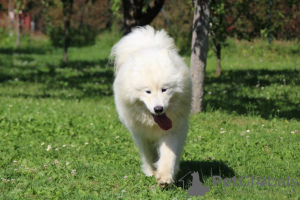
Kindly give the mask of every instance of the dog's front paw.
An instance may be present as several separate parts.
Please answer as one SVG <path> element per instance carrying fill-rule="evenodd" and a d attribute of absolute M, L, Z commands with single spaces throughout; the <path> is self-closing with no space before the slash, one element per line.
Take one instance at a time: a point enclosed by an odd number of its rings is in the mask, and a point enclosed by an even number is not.
<path fill-rule="evenodd" d="M 164 173 L 155 173 L 155 177 L 157 181 L 159 187 L 161 188 L 165 188 L 169 185 L 174 182 L 172 176 L 172 174 Z"/>
<path fill-rule="evenodd" d="M 152 169 L 150 168 L 142 168 L 142 171 L 145 175 L 146 176 L 150 177 L 154 175 L 154 173 Z"/>
<path fill-rule="evenodd" d="M 152 165 L 145 162 L 142 164 L 142 169 L 143 173 L 147 176 L 149 176 L 149 177 L 154 175 L 154 170 L 152 166 L 150 166 Z"/>

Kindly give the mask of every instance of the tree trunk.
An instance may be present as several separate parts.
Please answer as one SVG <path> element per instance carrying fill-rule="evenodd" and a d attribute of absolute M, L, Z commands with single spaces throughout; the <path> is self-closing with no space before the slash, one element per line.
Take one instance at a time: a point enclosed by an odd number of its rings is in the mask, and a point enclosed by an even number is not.
<path fill-rule="evenodd" d="M 8 14 L 10 22 L 10 27 L 9 36 L 11 37 L 13 36 L 14 26 L 14 12 L 12 0 L 9 0 L 8 10 Z"/>
<path fill-rule="evenodd" d="M 123 4 L 124 14 L 124 35 L 130 33 L 132 28 L 136 26 L 144 26 L 148 24 L 150 24 L 160 11 L 165 1 L 166 0 L 154 0 L 154 4 L 151 8 L 151 6 L 147 7 L 146 11 L 144 13 L 143 10 L 145 1 L 143 0 L 122 0 Z"/>
<path fill-rule="evenodd" d="M 20 25 L 21 27 L 20 20 L 20 15 L 18 10 L 16 15 L 17 21 L 17 48 L 21 47 L 20 46 L 20 42 L 21 44 L 20 39 L 20 27 L 21 29 Z"/>
<path fill-rule="evenodd" d="M 209 0 L 194 0 L 194 16 L 193 25 L 192 44 L 191 67 L 191 72 L 193 88 L 193 93 L 192 112 L 195 114 L 199 112 L 203 111 L 204 84 L 206 67 L 206 62 L 208 47 L 208 40 L 209 18 Z"/>
<path fill-rule="evenodd" d="M 141 11 L 142 9 L 143 1 L 139 0 L 122 0 L 123 4 L 124 14 L 124 30 L 123 34 L 125 35 L 131 32 L 132 27 L 136 26 L 138 23 L 139 25 L 137 17 L 142 12 L 138 12 L 139 10 Z"/>
<path fill-rule="evenodd" d="M 216 45 L 217 62 L 217 64 L 216 75 L 219 76 L 221 75 L 221 45 L 219 41 Z"/>
<path fill-rule="evenodd" d="M 65 21 L 65 34 L 64 49 L 64 56 L 63 61 L 65 64 L 68 60 L 68 53 L 69 37 L 69 31 L 70 21 Z"/>
<path fill-rule="evenodd" d="M 65 64 L 68 60 L 68 55 L 69 37 L 69 31 L 71 20 L 72 11 L 73 5 L 74 0 L 63 0 L 63 7 L 64 23 L 65 33 L 64 50 L 64 56 L 63 61 Z"/>

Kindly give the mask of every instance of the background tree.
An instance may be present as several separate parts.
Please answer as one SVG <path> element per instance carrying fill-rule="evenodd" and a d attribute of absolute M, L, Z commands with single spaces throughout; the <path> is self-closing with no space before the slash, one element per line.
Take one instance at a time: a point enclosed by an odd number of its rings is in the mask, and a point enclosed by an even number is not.
<path fill-rule="evenodd" d="M 191 71 L 193 90 L 193 95 L 192 112 L 195 114 L 202 111 L 203 109 L 204 85 L 206 66 L 206 62 L 208 47 L 208 42 L 209 20 L 210 13 L 209 10 L 209 0 L 194 0 L 194 17 L 193 24 L 192 43 L 191 66 Z"/>
<path fill-rule="evenodd" d="M 10 38 L 13 34 L 14 28 L 14 8 L 12 0 L 9 0 L 8 5 L 8 13 L 10 25 L 9 23 L 10 30 L 10 34 L 9 32 Z"/>
<path fill-rule="evenodd" d="M 225 42 L 228 36 L 234 37 L 238 37 L 238 39 L 245 39 L 250 40 L 255 37 L 259 37 L 265 38 L 271 35 L 270 33 L 277 38 L 288 39 L 296 38 L 295 36 L 300 34 L 299 31 L 299 20 L 297 26 L 297 21 L 295 19 L 299 16 L 299 12 L 296 12 L 296 4 L 300 5 L 294 0 L 286 0 L 282 1 L 276 0 L 272 0 L 272 8 L 274 5 L 274 10 L 272 19 L 272 23 L 269 18 L 270 14 L 270 0 L 264 0 L 260 1 L 256 0 L 212 0 L 210 8 L 211 13 L 210 22 L 210 40 L 211 46 L 217 57 L 217 64 L 216 75 L 221 75 L 221 54 L 222 46 Z"/>
<path fill-rule="evenodd" d="M 52 1 L 53 0 L 46 1 L 48 0 L 39 1 L 33 0 L 29 0 L 27 4 L 27 8 L 30 10 L 31 22 L 34 27 L 31 27 L 32 31 L 35 32 L 43 32 L 45 27 L 47 12 L 49 7 L 54 5 L 54 0 Z"/>
<path fill-rule="evenodd" d="M 36 16 L 43 15 L 43 20 L 39 22 L 38 27 L 45 33 L 50 36 L 51 41 L 53 46 L 60 47 L 64 47 L 64 57 L 63 61 L 66 62 L 68 58 L 68 48 L 81 46 L 94 45 L 96 41 L 96 37 L 102 30 L 107 29 L 110 24 L 112 16 L 110 9 L 110 4 L 108 0 L 73 0 L 73 3 L 69 0 L 64 0 L 67 2 L 63 2 L 62 0 L 49 0 L 46 5 L 44 3 L 41 15 L 40 10 L 36 8 Z"/>
<path fill-rule="evenodd" d="M 229 0 L 212 0 L 210 7 L 210 41 L 212 49 L 215 53 L 217 57 L 217 65 L 216 74 L 218 77 L 221 73 L 221 54 L 222 46 L 226 40 L 229 35 L 232 34 L 232 30 L 235 24 L 240 18 L 243 15 L 247 15 L 248 13 L 250 0 L 239 0 L 235 1 Z"/>
<path fill-rule="evenodd" d="M 215 53 L 217 57 L 217 64 L 216 75 L 220 76 L 221 72 L 221 43 L 223 43 L 226 39 L 227 26 L 227 22 L 225 18 L 226 14 L 225 9 L 225 0 L 214 0 L 211 2 L 210 11 L 210 39 L 211 45 L 210 45 L 212 49 Z"/>
<path fill-rule="evenodd" d="M 296 0 L 272 0 L 272 26 L 270 26 L 270 0 L 251 0 L 253 1 L 245 0 L 237 0 L 236 3 L 240 3 L 242 6 L 243 11 L 242 13 L 232 26 L 229 27 L 228 36 L 233 37 L 240 39 L 245 39 L 249 40 L 257 37 L 266 38 L 271 31 L 272 33 L 272 37 L 276 39 L 290 40 L 294 39 L 299 38 L 300 30 L 300 22 L 299 20 L 300 14 L 299 10 L 300 2 Z M 237 10 L 234 5 L 232 10 L 231 8 L 231 12 L 225 12 L 230 14 L 227 19 L 231 19 L 231 14 L 236 16 Z M 235 3 L 233 0 L 228 0 L 226 1 Z"/>
<path fill-rule="evenodd" d="M 192 0 L 166 0 L 164 4 L 163 9 L 168 20 L 168 23 L 163 13 L 161 11 L 151 24 L 158 29 L 164 29 L 175 39 L 176 45 L 179 50 L 181 55 L 186 56 L 191 56 L 191 40 L 192 36 L 193 20 L 194 12 Z"/>
<path fill-rule="evenodd" d="M 25 0 L 15 0 L 15 11 L 16 15 L 17 27 L 17 47 L 20 47 L 21 39 L 21 27 L 20 14 L 22 14 L 24 9 L 25 9 Z"/>
<path fill-rule="evenodd" d="M 63 6 L 64 25 L 65 32 L 64 41 L 64 53 L 63 62 L 65 62 L 66 63 L 68 59 L 68 55 L 69 39 L 69 31 L 71 20 L 72 13 L 74 0 L 62 0 Z"/>
<path fill-rule="evenodd" d="M 71 21 L 69 29 L 69 48 L 70 46 L 74 47 L 91 45 L 95 44 L 96 36 L 103 30 L 107 29 L 110 25 L 110 21 L 112 16 L 109 10 L 109 2 L 102 0 L 93 1 L 79 0 L 74 0 L 73 7 L 73 11 L 71 17 Z M 64 47 L 64 20 L 62 3 L 58 2 L 53 5 L 49 6 L 45 9 L 47 13 L 43 13 L 45 22 L 39 25 L 42 31 L 49 35 L 53 45 L 59 47 Z"/>
<path fill-rule="evenodd" d="M 133 27 L 138 26 L 144 26 L 148 24 L 150 24 L 160 11 L 165 1 L 166 0 L 156 0 L 149 2 L 150 1 L 138 0 L 122 0 L 124 13 L 124 35 L 130 32 Z"/>

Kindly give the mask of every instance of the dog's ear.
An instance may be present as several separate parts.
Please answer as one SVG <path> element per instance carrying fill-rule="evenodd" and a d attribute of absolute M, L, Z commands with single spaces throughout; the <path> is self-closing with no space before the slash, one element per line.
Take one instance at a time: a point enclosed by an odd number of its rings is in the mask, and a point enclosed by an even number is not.
<path fill-rule="evenodd" d="M 166 56 L 164 57 L 169 57 L 169 53 L 167 49 L 163 48 L 165 49 L 163 49 L 160 51 L 161 55 Z"/>

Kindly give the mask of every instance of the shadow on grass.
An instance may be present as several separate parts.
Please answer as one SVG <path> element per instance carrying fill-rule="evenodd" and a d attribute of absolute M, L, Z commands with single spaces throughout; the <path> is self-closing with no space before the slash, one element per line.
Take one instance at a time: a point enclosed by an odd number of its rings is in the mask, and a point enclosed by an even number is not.
<path fill-rule="evenodd" d="M 185 190 L 191 186 L 192 178 L 191 174 L 188 173 L 192 172 L 198 172 L 199 174 L 200 181 L 203 183 L 206 178 L 214 176 L 219 176 L 223 178 L 230 178 L 234 176 L 235 176 L 234 170 L 223 162 L 224 161 L 213 160 L 210 160 L 206 161 L 182 161 L 180 164 L 180 170 L 177 176 L 177 180 L 175 184 L 178 187 L 180 187 Z M 183 180 L 184 182 L 184 187 L 183 184 Z"/>
<path fill-rule="evenodd" d="M 0 66 L 1 71 L 0 74 L 0 83 L 8 83 L 18 81 L 30 83 L 38 83 L 42 85 L 41 91 L 43 90 L 42 94 L 37 94 L 33 91 L 28 91 L 28 93 L 23 95 L 27 97 L 31 96 L 37 98 L 58 97 L 62 97 L 66 95 L 54 95 L 54 93 L 58 93 L 61 91 L 70 91 L 75 90 L 80 91 L 78 96 L 73 96 L 77 98 L 100 96 L 108 96 L 112 95 L 112 85 L 114 77 L 113 68 L 107 67 L 108 59 L 103 59 L 91 61 L 74 60 L 67 63 L 60 63 L 59 65 L 55 65 L 44 63 L 30 63 L 33 59 L 27 55 L 24 57 L 18 58 L 18 62 L 8 61 L 2 64 L 10 67 Z M 18 95 L 22 97 L 22 94 Z"/>
<path fill-rule="evenodd" d="M 276 117 L 290 119 L 300 119 L 299 108 L 299 102 L 295 93 L 297 91 L 291 91 L 292 87 L 300 84 L 299 70 L 233 70 L 228 71 L 224 71 L 223 75 L 219 77 L 216 77 L 210 73 L 206 78 L 206 89 L 207 93 L 205 97 L 205 108 L 211 107 L 214 109 L 219 109 L 231 113 L 235 113 L 239 115 L 251 115 L 260 116 L 263 118 L 268 119 Z M 268 87 L 272 88 L 267 91 L 269 92 L 264 92 Z M 286 90 L 285 86 L 293 86 Z M 256 90 L 257 94 L 253 95 Z"/>
<path fill-rule="evenodd" d="M 27 46 L 29 47 L 21 47 L 17 48 L 13 47 L 0 48 L 0 54 L 12 55 L 13 54 L 40 54 L 38 55 L 46 54 L 50 49 L 51 48 L 41 47 L 33 47 Z"/>
<path fill-rule="evenodd" d="M 58 69 L 53 68 L 51 81 L 46 85 L 48 89 L 61 89 L 62 87 L 66 89 L 75 89 L 79 90 L 83 92 L 85 97 L 99 96 L 108 96 L 112 95 L 112 86 L 114 78 L 114 74 L 112 68 L 107 67 L 108 59 L 101 59 L 103 60 L 91 61 L 71 61 L 67 63 L 62 63 L 60 69 L 62 70 L 60 73 Z"/>
<path fill-rule="evenodd" d="M 297 91 L 293 90 L 293 86 L 300 86 L 300 81 L 299 70 L 285 69 L 287 70 L 263 70 L 224 70 L 221 77 L 215 77 L 212 73 L 208 73 L 206 77 L 206 86 L 205 106 L 206 110 L 213 109 L 219 110 L 240 115 L 248 115 L 259 116 L 266 119 L 270 119 L 275 117 L 289 119 L 300 119 L 299 108 L 299 99 Z M 33 47 L 20 49 L 8 48 L 0 48 L 0 54 L 6 54 L 21 53 L 13 59 L 7 58 L 0 60 L 0 83 L 9 84 L 12 82 L 17 86 L 16 80 L 21 82 L 36 83 L 43 85 L 38 89 L 44 91 L 37 94 L 35 91 L 27 91 L 26 95 L 21 93 L 19 96 L 25 95 L 27 97 L 31 96 L 37 98 L 65 97 L 67 92 L 77 90 L 77 96 L 72 96 L 76 98 L 102 96 L 112 96 L 112 87 L 114 76 L 113 69 L 106 67 L 109 59 L 89 60 L 69 60 L 67 64 L 61 63 L 54 66 L 46 55 L 43 63 L 35 61 L 31 54 L 47 54 L 47 48 L 41 48 Z M 264 93 L 268 87 L 269 97 Z M 64 92 L 63 96 L 58 94 Z"/>
<path fill-rule="evenodd" d="M 106 67 L 108 63 L 108 59 L 102 59 L 94 61 L 96 60 L 91 61 L 85 60 L 73 60 L 69 61 L 66 63 L 61 63 L 61 67 L 64 68 L 69 68 L 81 70 L 86 67 L 90 67 L 101 66 L 102 68 Z"/>

